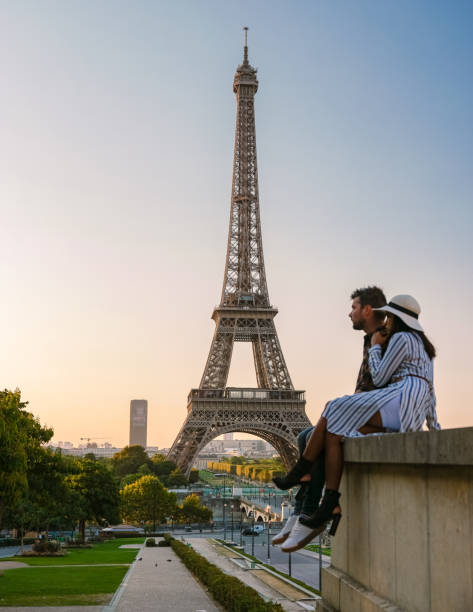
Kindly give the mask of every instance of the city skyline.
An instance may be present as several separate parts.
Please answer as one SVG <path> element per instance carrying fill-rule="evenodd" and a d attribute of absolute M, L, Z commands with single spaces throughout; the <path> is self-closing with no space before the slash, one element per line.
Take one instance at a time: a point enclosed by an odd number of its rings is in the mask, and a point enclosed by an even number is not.
<path fill-rule="evenodd" d="M 460 341 L 449 327 L 453 316 L 473 298 L 472 206 L 473 90 L 468 78 L 473 64 L 472 6 L 459 2 L 452 8 L 439 3 L 352 6 L 348 3 L 227 3 L 183 1 L 175 4 L 72 3 L 66 7 L 53 2 L 1 5 L 9 90 L 0 104 L 1 158 L 0 204 L 4 223 L 1 270 L 5 288 L 0 310 L 4 324 L 0 366 L 3 388 L 20 388 L 31 412 L 55 430 L 54 440 L 107 437 L 118 446 L 127 444 L 130 399 L 148 397 L 148 442 L 169 448 L 185 416 L 188 391 L 198 385 L 214 325 L 209 316 L 219 299 L 224 268 L 230 204 L 235 104 L 231 80 L 243 54 L 242 26 L 249 25 L 249 61 L 258 68 L 259 90 L 255 101 L 263 242 L 271 303 L 279 308 L 276 324 L 294 387 L 306 390 L 308 416 L 314 422 L 327 400 L 353 391 L 361 354 L 362 335 L 352 331 L 348 317 L 351 290 L 375 282 L 389 295 L 412 292 L 422 305 L 421 319 L 439 354 L 435 364 L 439 420 L 443 427 L 472 426 L 469 385 L 471 325 L 463 321 Z M 256 386 L 250 346 L 235 345 L 228 386 Z"/>

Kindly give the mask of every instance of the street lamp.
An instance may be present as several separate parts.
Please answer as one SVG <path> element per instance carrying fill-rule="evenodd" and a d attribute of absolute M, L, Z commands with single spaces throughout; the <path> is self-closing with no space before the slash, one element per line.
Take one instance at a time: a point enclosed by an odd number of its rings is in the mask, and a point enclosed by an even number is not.
<path fill-rule="evenodd" d="M 225 503 L 223 503 L 223 513 L 224 531 L 224 541 L 226 541 L 226 508 L 227 504 Z"/>
<path fill-rule="evenodd" d="M 254 516 L 254 512 L 253 510 L 252 517 L 252 556 L 254 556 L 254 538 L 255 534 L 254 531 L 255 521 Z"/>
<path fill-rule="evenodd" d="M 223 512 L 224 532 L 224 542 L 226 539 L 226 505 L 225 501 L 226 497 L 226 475 L 224 472 L 223 481 L 224 485 L 223 494 Z"/>
<path fill-rule="evenodd" d="M 322 560 L 322 534 L 323 533 L 319 534 L 319 590 L 321 590 L 321 580 Z"/>
<path fill-rule="evenodd" d="M 272 520 L 268 519 L 267 524 L 267 562 L 269 565 L 271 561 L 270 554 L 270 533 L 271 521 Z"/>
<path fill-rule="evenodd" d="M 231 514 L 231 541 L 233 542 L 234 523 L 234 521 L 233 512 L 234 508 L 232 503 L 230 506 Z"/>

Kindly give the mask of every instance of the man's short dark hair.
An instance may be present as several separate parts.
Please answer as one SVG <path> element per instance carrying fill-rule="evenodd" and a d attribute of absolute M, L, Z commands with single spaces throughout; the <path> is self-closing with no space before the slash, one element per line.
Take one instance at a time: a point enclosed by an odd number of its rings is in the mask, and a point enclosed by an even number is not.
<path fill-rule="evenodd" d="M 351 294 L 351 299 L 359 298 L 360 303 L 361 307 L 369 305 L 375 308 L 381 307 L 386 305 L 387 301 L 383 291 L 379 287 L 375 286 L 370 286 L 365 288 L 357 289 Z"/>

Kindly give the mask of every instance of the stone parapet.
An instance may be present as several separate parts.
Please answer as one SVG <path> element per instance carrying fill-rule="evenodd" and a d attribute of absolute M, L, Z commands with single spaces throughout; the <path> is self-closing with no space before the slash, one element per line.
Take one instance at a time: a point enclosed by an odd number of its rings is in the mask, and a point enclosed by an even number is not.
<path fill-rule="evenodd" d="M 343 612 L 407 611 L 412 612 L 465 612 L 473 610 L 473 427 L 432 432 L 382 435 L 346 440 L 344 448 L 345 470 L 341 488 L 343 517 L 332 543 L 332 566 L 323 571 L 321 610 Z"/>

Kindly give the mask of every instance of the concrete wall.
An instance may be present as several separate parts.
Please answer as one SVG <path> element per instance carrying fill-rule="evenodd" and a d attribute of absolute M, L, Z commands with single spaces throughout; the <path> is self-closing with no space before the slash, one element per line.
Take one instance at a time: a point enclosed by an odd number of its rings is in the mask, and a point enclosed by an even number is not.
<path fill-rule="evenodd" d="M 323 571 L 322 586 L 323 601 L 319 609 L 346 612 L 364 612 L 405 610 L 411 612 L 473 612 L 473 428 L 374 436 L 346 441 L 344 451 L 346 464 L 341 490 L 342 520 L 332 544 L 332 566 Z"/>

